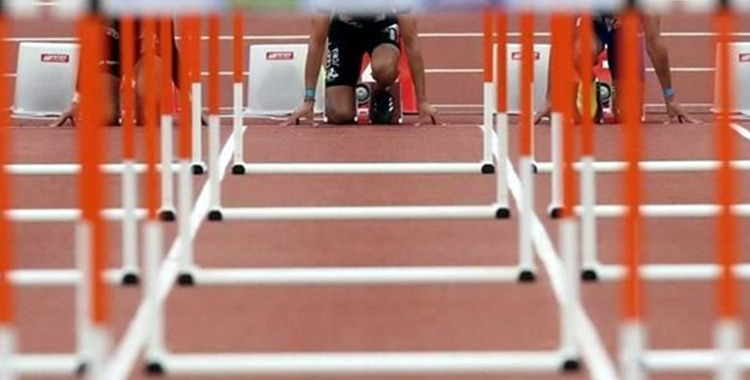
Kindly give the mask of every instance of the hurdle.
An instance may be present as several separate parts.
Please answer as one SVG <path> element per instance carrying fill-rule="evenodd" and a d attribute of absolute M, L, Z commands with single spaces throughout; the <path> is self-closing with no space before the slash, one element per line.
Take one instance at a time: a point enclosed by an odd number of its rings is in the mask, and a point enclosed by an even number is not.
<path fill-rule="evenodd" d="M 117 352 L 116 361 L 111 362 L 108 372 L 120 379 L 122 367 L 131 364 L 138 345 L 147 345 L 147 371 L 153 374 L 214 376 L 219 375 L 393 375 L 470 374 L 573 371 L 579 369 L 579 361 L 573 341 L 571 310 L 564 305 L 574 304 L 574 298 L 565 298 L 560 311 L 569 315 L 564 327 L 567 343 L 560 349 L 545 351 L 421 352 L 409 353 L 388 352 L 374 353 L 287 353 L 265 354 L 221 353 L 212 354 L 194 353 L 169 353 L 164 350 L 164 338 L 142 333 L 134 327 Z M 266 269 L 237 268 L 215 269 L 197 267 L 187 255 L 192 255 L 192 244 L 188 251 L 185 244 L 199 227 L 192 223 L 177 240 L 174 257 L 170 254 L 161 271 L 166 271 L 169 264 L 177 262 L 174 274 L 179 285 L 205 286 L 282 285 L 286 286 L 325 285 L 464 284 L 503 283 L 534 280 L 533 251 L 529 250 L 529 267 L 448 267 L 288 268 Z M 493 219 L 504 216 L 495 204 L 486 206 L 327 207 L 315 208 L 221 208 L 220 183 L 230 159 L 219 152 L 218 95 L 218 63 L 213 55 L 209 60 L 209 180 L 192 215 L 212 221 L 251 220 L 333 220 L 470 219 L 474 218 Z M 507 113 L 498 118 L 494 113 L 490 132 L 493 166 L 505 166 L 507 161 Z M 143 314 L 138 313 L 137 323 L 149 317 L 163 322 L 163 316 L 153 316 L 164 312 L 152 303 L 155 298 L 162 301 L 170 291 L 161 286 L 158 293 L 142 303 Z M 218 51 L 218 18 L 212 15 L 209 19 L 209 55 Z M 361 173 L 363 168 L 342 163 L 325 167 L 331 171 L 343 168 L 346 173 Z M 302 163 L 282 173 L 315 174 Z M 499 28 L 505 28 L 505 14 L 486 9 L 490 19 L 501 19 Z M 234 123 L 234 141 L 226 142 L 230 148 L 243 136 Z M 408 166 L 401 166 L 397 173 L 423 173 Z M 506 99 L 505 86 L 500 86 L 498 99 Z M 378 164 L 371 164 L 367 172 L 379 172 Z M 171 287 L 169 277 L 158 276 L 159 280 Z M 494 125 L 505 116 L 506 126 Z M 263 174 L 271 174 L 274 168 L 264 168 Z M 578 276 L 566 276 L 577 283 Z M 503 111 L 507 105 L 501 104 L 497 108 Z M 188 214 L 180 211 L 177 218 Z M 487 63 L 491 69 L 494 64 L 491 60 Z M 155 289 L 149 285 L 149 291 L 156 293 Z M 153 329 L 152 334 L 164 334 Z M 154 322 L 143 322 L 150 326 Z"/>

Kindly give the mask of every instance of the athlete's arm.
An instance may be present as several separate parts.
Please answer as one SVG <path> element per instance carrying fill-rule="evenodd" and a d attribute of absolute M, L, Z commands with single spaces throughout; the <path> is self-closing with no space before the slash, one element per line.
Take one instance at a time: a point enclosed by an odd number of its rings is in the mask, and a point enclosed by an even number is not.
<path fill-rule="evenodd" d="M 325 51 L 327 38 L 331 20 L 329 14 L 323 15 L 315 15 L 312 20 L 312 26 L 308 44 L 308 54 L 306 59 L 305 74 L 305 97 L 303 102 L 283 124 L 288 125 L 296 124 L 303 118 L 308 120 L 314 124 L 314 109 L 315 95 L 322 62 Z"/>
<path fill-rule="evenodd" d="M 424 61 L 420 45 L 418 39 L 417 20 L 414 16 L 402 14 L 398 18 L 403 41 L 403 46 L 409 63 L 409 67 L 412 74 L 420 115 L 419 123 L 430 122 L 437 125 L 437 112 L 430 104 L 426 95 L 426 86 Z"/>
<path fill-rule="evenodd" d="M 645 14 L 642 17 L 647 52 L 649 56 L 661 86 L 664 95 L 665 103 L 670 121 L 694 123 L 698 121 L 691 117 L 682 107 L 677 100 L 672 84 L 671 69 L 668 50 L 662 40 L 660 26 L 660 16 Z"/>

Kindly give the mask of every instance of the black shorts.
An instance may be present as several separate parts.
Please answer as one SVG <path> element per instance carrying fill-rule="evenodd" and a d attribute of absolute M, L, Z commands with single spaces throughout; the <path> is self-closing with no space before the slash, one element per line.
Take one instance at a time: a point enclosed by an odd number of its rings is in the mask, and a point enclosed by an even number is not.
<path fill-rule="evenodd" d="M 370 23 L 363 26 L 356 26 L 342 21 L 334 17 L 329 28 L 328 41 L 328 50 L 326 62 L 326 87 L 345 86 L 355 87 L 359 81 L 364 53 L 371 54 L 379 45 L 388 44 L 400 49 L 400 33 L 397 17 L 390 17 L 382 21 Z"/>
<path fill-rule="evenodd" d="M 616 81 L 620 79 L 619 60 L 619 28 L 612 27 L 605 22 L 598 21 L 594 20 L 593 25 L 594 31 L 598 41 L 597 51 L 602 51 L 606 48 L 610 72 L 612 79 Z"/>

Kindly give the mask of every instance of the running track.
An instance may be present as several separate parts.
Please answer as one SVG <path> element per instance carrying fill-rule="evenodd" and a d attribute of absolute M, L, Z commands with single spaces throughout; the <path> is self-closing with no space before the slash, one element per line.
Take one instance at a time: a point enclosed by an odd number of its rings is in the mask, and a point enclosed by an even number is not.
<path fill-rule="evenodd" d="M 168 347 L 175 352 L 292 351 L 533 350 L 555 349 L 558 339 L 557 305 L 543 269 L 540 281 L 530 285 L 356 287 L 352 288 L 296 287 L 174 289 L 168 304 Z M 282 266 L 453 265 L 514 264 L 517 257 L 517 218 L 509 221 L 453 222 L 314 222 L 203 224 L 196 240 L 196 261 L 206 266 Z M 448 127 L 354 128 L 284 128 L 256 121 L 245 135 L 246 159 L 253 162 L 306 161 L 476 161 L 481 155 L 480 115 L 450 115 Z M 225 206 L 405 205 L 410 204 L 486 204 L 493 200 L 493 180 L 479 176 L 409 176 L 226 177 L 222 187 Z M 672 283 L 648 285 L 647 318 L 651 348 L 710 348 L 715 311 L 712 283 Z M 18 292 L 21 352 L 69 352 L 74 347 L 72 290 L 24 289 Z M 658 220 L 646 221 L 646 259 L 650 262 L 711 262 L 714 258 L 714 220 Z M 713 159 L 714 149 L 711 122 L 701 126 L 662 125 L 663 115 L 655 114 L 644 128 L 644 159 Z M 72 225 L 37 224 L 17 226 L 17 266 L 24 268 L 67 268 L 73 266 Z M 16 120 L 13 145 L 15 162 L 72 162 L 77 158 L 75 130 L 39 127 L 37 122 Z M 711 203 L 714 198 L 713 174 L 647 174 L 646 199 L 647 203 Z M 77 179 L 54 177 L 14 178 L 13 199 L 15 207 L 76 207 Z M 612 357 L 616 359 L 620 291 L 617 283 L 584 284 L 584 306 Z M 422 39 L 428 69 L 481 68 L 481 39 L 476 37 L 431 38 Z M 428 75 L 429 97 L 436 104 L 476 105 L 481 103 L 481 73 Z M 714 59 L 712 39 L 676 37 L 667 39 L 674 67 L 711 67 Z M 248 35 L 298 35 L 307 33 L 305 18 L 276 15 L 254 15 L 247 18 Z M 712 102 L 713 74 L 708 72 L 674 74 L 679 98 L 686 103 L 706 104 Z M 422 16 L 422 33 L 480 33 L 480 14 Z M 115 288 L 113 294 L 113 331 L 120 336 L 133 314 L 141 296 L 139 289 Z M 73 23 L 50 21 L 42 23 L 14 22 L 13 37 L 73 37 Z M 599 249 L 605 262 L 617 263 L 621 251 L 620 222 L 616 219 L 600 221 Z M 620 160 L 620 128 L 604 126 L 597 128 L 596 142 L 598 160 Z M 669 32 L 711 32 L 710 17 L 667 17 L 662 28 Z M 598 176 L 599 203 L 620 203 L 620 176 L 608 174 Z M 545 217 L 549 177 L 537 176 L 537 211 L 555 242 L 557 225 Z M 537 159 L 548 162 L 548 126 L 537 127 Z M 110 160 L 120 159 L 120 129 L 107 130 Z M 119 256 L 119 227 L 113 223 L 108 231 L 113 265 Z M 107 180 L 110 204 L 118 205 L 119 178 L 112 177 Z M 736 135 L 741 158 L 750 160 L 750 141 Z M 741 233 L 742 261 L 750 261 L 750 239 Z M 229 77 L 222 82 L 224 106 L 230 105 Z M 650 76 L 649 103 L 658 102 L 658 93 Z M 750 203 L 750 189 L 743 187 L 740 202 Z M 539 17 L 537 32 L 547 31 L 547 21 Z M 741 231 L 750 231 L 750 220 L 740 223 Z M 231 60 L 225 59 L 221 70 L 231 70 Z M 748 303 L 743 304 L 743 318 L 748 321 Z M 750 176 L 742 174 L 741 184 L 750 184 Z M 195 179 L 196 191 L 202 188 L 203 178 Z M 689 377 L 654 376 L 658 379 L 684 379 Z M 136 368 L 132 377 L 141 379 L 141 367 Z M 228 58 L 231 47 L 228 42 L 222 44 Z M 587 372 L 564 378 L 588 378 Z M 511 142 L 518 141 L 515 129 L 511 131 Z M 222 34 L 232 32 L 227 21 Z M 517 147 L 511 143 L 513 158 Z"/>

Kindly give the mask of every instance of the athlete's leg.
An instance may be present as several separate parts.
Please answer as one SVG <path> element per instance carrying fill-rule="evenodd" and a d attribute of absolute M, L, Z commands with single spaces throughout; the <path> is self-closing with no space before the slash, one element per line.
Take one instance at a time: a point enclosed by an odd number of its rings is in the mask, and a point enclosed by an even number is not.
<path fill-rule="evenodd" d="M 330 26 L 326 62 L 326 115 L 328 123 L 337 124 L 350 124 L 354 122 L 356 114 L 355 95 L 355 88 L 359 80 L 362 61 L 365 50 L 361 45 L 359 31 L 335 20 Z"/>
<path fill-rule="evenodd" d="M 356 112 L 354 87 L 349 86 L 340 85 L 326 88 L 326 113 L 327 121 L 332 124 L 350 124 L 354 123 Z"/>
<path fill-rule="evenodd" d="M 147 79 L 145 63 L 145 59 L 140 59 L 136 65 L 135 70 L 135 78 L 136 108 L 136 121 L 138 125 L 145 125 L 146 105 L 146 81 Z M 161 59 L 157 56 L 154 61 L 156 76 L 156 82 L 152 85 L 155 93 L 155 98 L 158 104 L 159 103 L 161 92 L 161 87 L 162 63 Z M 159 109 L 158 114 L 162 113 Z"/>

